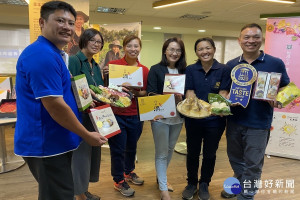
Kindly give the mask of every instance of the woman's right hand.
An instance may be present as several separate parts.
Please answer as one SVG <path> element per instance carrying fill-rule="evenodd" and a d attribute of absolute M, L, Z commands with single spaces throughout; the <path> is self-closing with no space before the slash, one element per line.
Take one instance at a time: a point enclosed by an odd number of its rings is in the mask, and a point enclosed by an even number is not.
<path fill-rule="evenodd" d="M 109 67 L 108 66 L 104 66 L 103 69 L 103 73 L 104 75 L 108 75 L 109 73 Z"/>

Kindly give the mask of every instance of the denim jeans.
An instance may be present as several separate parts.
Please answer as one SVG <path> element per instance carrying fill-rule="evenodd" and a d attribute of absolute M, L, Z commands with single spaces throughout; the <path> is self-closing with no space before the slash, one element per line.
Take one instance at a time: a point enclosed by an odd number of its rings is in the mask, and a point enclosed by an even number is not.
<path fill-rule="evenodd" d="M 219 142 L 223 133 L 225 129 L 225 126 L 215 127 L 204 127 L 198 124 L 196 119 L 185 118 L 185 122 L 186 132 L 187 154 L 186 162 L 187 172 L 187 178 L 188 184 L 197 185 L 198 183 L 199 158 L 201 150 L 201 145 L 203 141 L 203 156 L 201 170 L 201 174 L 200 178 L 199 183 L 205 182 L 209 185 L 214 172 L 215 163 L 216 159 L 216 152 L 218 148 Z"/>
<path fill-rule="evenodd" d="M 137 115 L 129 116 L 115 115 L 117 121 L 122 132 L 108 139 L 108 142 L 110 147 L 111 159 L 111 174 L 115 182 L 119 182 L 124 180 L 124 172 L 128 174 L 128 173 L 132 172 L 135 168 L 135 158 L 136 154 L 137 142 L 139 140 L 142 130 L 143 122 L 140 121 Z"/>
<path fill-rule="evenodd" d="M 238 179 L 240 182 L 242 188 L 242 192 L 238 196 L 238 200 L 250 199 L 252 200 L 257 191 L 254 182 L 255 180 L 259 180 L 261 176 L 264 160 L 264 156 L 270 132 L 270 130 L 266 129 L 256 129 L 250 128 L 236 124 L 228 120 L 227 127 L 226 135 L 227 141 L 227 152 L 231 166 Z M 249 183 L 246 188 L 245 181 Z"/>
<path fill-rule="evenodd" d="M 168 190 L 167 183 L 167 169 L 171 159 L 177 141 L 182 128 L 183 123 L 182 123 L 171 125 L 159 122 L 153 121 L 151 124 L 154 142 L 155 144 L 155 164 L 158 181 L 159 185 L 159 189 L 162 191 L 166 191 Z"/>

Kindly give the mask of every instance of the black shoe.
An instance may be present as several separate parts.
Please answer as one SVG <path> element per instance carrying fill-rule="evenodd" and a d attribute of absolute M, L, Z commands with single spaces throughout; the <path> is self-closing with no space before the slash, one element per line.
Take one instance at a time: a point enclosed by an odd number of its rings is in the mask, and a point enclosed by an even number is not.
<path fill-rule="evenodd" d="M 194 194 L 197 192 L 197 186 L 195 185 L 188 184 L 185 188 L 183 192 L 182 193 L 182 198 L 186 200 L 190 200 L 193 199 Z"/>
<path fill-rule="evenodd" d="M 221 197 L 228 199 L 236 197 L 236 194 L 230 194 L 228 193 L 224 190 L 222 190 L 221 193 Z"/>
<path fill-rule="evenodd" d="M 199 184 L 199 188 L 198 197 L 199 200 L 208 200 L 210 199 L 210 195 L 208 190 L 208 186 L 207 183 L 203 182 Z"/>
<path fill-rule="evenodd" d="M 87 199 L 90 200 L 99 200 L 102 199 L 98 196 L 94 194 L 91 194 L 91 193 L 87 191 L 84 193 Z"/>
<path fill-rule="evenodd" d="M 100 200 L 102 199 L 98 196 L 90 193 L 90 192 L 87 191 L 84 193 L 88 200 Z"/>

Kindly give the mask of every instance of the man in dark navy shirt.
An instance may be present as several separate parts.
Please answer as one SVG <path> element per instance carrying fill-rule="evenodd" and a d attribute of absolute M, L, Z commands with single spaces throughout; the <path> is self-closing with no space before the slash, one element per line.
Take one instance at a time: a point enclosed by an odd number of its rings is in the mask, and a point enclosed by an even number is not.
<path fill-rule="evenodd" d="M 271 101 L 263 101 L 250 98 L 249 105 L 245 108 L 238 106 L 232 107 L 232 116 L 228 117 L 226 134 L 227 140 L 227 151 L 230 163 L 233 170 L 242 187 L 241 193 L 237 195 L 237 200 L 253 199 L 258 189 L 254 183 L 260 179 L 264 160 L 264 156 L 270 132 L 274 107 L 277 107 L 277 102 Z M 280 87 L 286 86 L 289 82 L 289 78 L 287 74 L 285 66 L 282 60 L 264 53 L 265 52 L 259 50 L 263 40 L 261 27 L 257 24 L 247 24 L 242 29 L 238 41 L 243 51 L 242 55 L 228 62 L 227 65 L 233 68 L 239 64 L 244 63 L 252 65 L 257 71 L 274 72 L 281 73 L 282 75 L 280 83 Z M 251 185 L 251 187 L 244 188 L 244 184 Z"/>

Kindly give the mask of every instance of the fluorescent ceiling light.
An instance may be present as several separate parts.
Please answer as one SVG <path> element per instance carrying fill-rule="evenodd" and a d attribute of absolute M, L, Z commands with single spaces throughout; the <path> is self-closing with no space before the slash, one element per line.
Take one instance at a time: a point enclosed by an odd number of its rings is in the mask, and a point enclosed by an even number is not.
<path fill-rule="evenodd" d="M 267 1 L 281 3 L 292 4 L 296 3 L 296 0 L 264 0 L 262 1 Z"/>
<path fill-rule="evenodd" d="M 161 30 L 161 27 L 153 27 L 153 29 L 157 30 Z"/>
<path fill-rule="evenodd" d="M 206 30 L 198 30 L 198 32 L 206 32 Z"/>
<path fill-rule="evenodd" d="M 155 8 L 161 8 L 166 7 L 173 6 L 177 5 L 191 2 L 196 1 L 198 0 L 159 0 L 161 1 L 157 1 L 152 4 L 152 7 Z"/>

